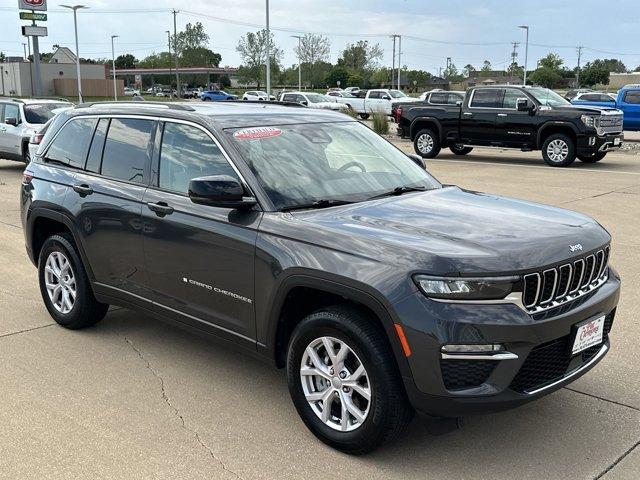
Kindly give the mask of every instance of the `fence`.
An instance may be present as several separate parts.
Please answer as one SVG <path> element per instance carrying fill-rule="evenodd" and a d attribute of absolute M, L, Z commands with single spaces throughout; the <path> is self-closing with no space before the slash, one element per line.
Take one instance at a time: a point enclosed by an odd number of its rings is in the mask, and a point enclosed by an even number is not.
<path fill-rule="evenodd" d="M 113 96 L 113 79 L 81 79 L 83 96 L 88 97 L 109 97 Z M 54 79 L 54 87 L 56 95 L 65 97 L 78 95 L 77 80 L 66 78 L 64 79 Z M 118 96 L 124 96 L 124 80 L 116 80 L 116 87 Z"/>

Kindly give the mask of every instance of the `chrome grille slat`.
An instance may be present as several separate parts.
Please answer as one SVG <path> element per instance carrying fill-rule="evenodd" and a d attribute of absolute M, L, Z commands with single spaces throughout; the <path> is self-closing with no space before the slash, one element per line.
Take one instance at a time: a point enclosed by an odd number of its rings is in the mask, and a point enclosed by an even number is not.
<path fill-rule="evenodd" d="M 531 313 L 537 313 L 553 308 L 582 296 L 594 290 L 603 284 L 608 279 L 608 262 L 610 251 L 610 245 L 602 249 L 578 259 L 555 267 L 524 275 L 522 299 L 525 309 Z"/>

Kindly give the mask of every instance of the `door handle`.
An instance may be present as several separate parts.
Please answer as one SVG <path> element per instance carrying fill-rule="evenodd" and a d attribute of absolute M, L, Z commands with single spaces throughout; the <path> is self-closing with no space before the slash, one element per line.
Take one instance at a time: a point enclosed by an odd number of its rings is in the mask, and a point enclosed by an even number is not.
<path fill-rule="evenodd" d="M 78 193 L 81 197 L 84 197 L 93 193 L 93 191 L 92 187 L 86 184 L 79 184 L 72 187 L 74 191 Z"/>
<path fill-rule="evenodd" d="M 474 114 L 471 112 L 463 112 L 463 115 L 467 116 L 471 116 Z"/>
<path fill-rule="evenodd" d="M 507 117 L 507 114 L 505 113 L 498 113 L 497 116 L 500 117 Z"/>
<path fill-rule="evenodd" d="M 160 202 L 154 203 L 150 202 L 146 204 L 150 210 L 156 213 L 157 216 L 161 217 L 172 214 L 174 212 L 174 208 L 168 205 L 164 202 Z"/>

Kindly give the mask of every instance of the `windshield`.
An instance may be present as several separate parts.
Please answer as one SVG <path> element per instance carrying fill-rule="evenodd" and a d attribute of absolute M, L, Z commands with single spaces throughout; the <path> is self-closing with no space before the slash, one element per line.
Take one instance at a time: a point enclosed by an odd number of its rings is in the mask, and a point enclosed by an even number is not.
<path fill-rule="evenodd" d="M 345 92 L 347 91 L 339 93 L 341 94 L 336 96 L 340 96 L 344 98 L 356 98 L 356 96 L 349 92 Z"/>
<path fill-rule="evenodd" d="M 394 98 L 394 99 L 407 97 L 407 95 L 402 92 L 398 90 L 389 90 L 389 92 L 392 98 Z"/>
<path fill-rule="evenodd" d="M 261 96 L 265 96 L 268 94 L 264 91 L 258 91 L 254 93 L 258 94 L 257 95 Z"/>
<path fill-rule="evenodd" d="M 276 208 L 282 209 L 324 201 L 339 201 L 352 202 L 363 201 L 399 187 L 412 187 L 428 189 L 439 188 L 440 184 L 398 149 L 359 122 L 340 122 L 336 123 L 319 123 L 236 129 L 227 131 Z"/>
<path fill-rule="evenodd" d="M 531 88 L 526 90 L 542 105 L 554 107 L 558 106 L 571 105 L 567 100 L 551 90 L 546 88 L 537 87 Z"/>
<path fill-rule="evenodd" d="M 328 101 L 326 97 L 323 95 L 315 93 L 307 93 L 306 96 L 309 102 L 313 103 L 317 103 L 326 102 Z"/>
<path fill-rule="evenodd" d="M 44 124 L 55 115 L 54 110 L 72 106 L 68 103 L 44 103 L 42 104 L 29 104 L 24 106 L 25 119 L 27 123 L 34 124 Z"/>

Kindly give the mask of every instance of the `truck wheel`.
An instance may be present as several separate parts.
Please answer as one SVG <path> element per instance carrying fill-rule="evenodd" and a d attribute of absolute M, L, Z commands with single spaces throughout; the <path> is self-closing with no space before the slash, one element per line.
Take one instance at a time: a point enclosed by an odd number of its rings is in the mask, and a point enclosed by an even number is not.
<path fill-rule="evenodd" d="M 416 135 L 414 141 L 414 149 L 417 154 L 424 158 L 433 158 L 437 156 L 441 149 L 440 143 L 438 138 L 432 130 L 428 129 L 422 129 Z"/>
<path fill-rule="evenodd" d="M 370 116 L 370 115 L 366 113 L 363 113 L 359 114 L 360 118 L 364 120 L 368 119 Z"/>
<path fill-rule="evenodd" d="M 549 165 L 555 167 L 565 167 L 570 165 L 575 161 L 576 157 L 575 145 L 572 139 L 566 135 L 558 133 L 559 134 L 553 134 L 546 138 L 542 146 L 542 153 L 544 161 Z"/>
<path fill-rule="evenodd" d="M 607 152 L 597 152 L 590 155 L 578 155 L 577 158 L 584 163 L 595 163 L 601 160 L 606 156 Z"/>
<path fill-rule="evenodd" d="M 452 153 L 456 155 L 466 155 L 472 151 L 474 149 L 471 147 L 464 147 L 464 145 L 458 144 L 454 144 L 449 147 Z"/>
<path fill-rule="evenodd" d="M 106 314 L 109 306 L 97 301 L 94 295 L 86 272 L 78 254 L 73 240 L 70 235 L 56 234 L 45 240 L 39 256 L 38 271 L 41 294 L 47 309 L 54 320 L 60 325 L 69 329 L 78 329 L 90 326 L 101 320 Z"/>
<path fill-rule="evenodd" d="M 305 318 L 295 328 L 288 346 L 287 359 L 287 374 L 289 390 L 294 404 L 303 421 L 314 435 L 329 446 L 350 454 L 363 454 L 373 450 L 386 441 L 400 434 L 410 422 L 414 412 L 407 399 L 392 351 L 385 338 L 385 332 L 360 310 L 343 306 L 335 306 L 316 311 Z"/>

